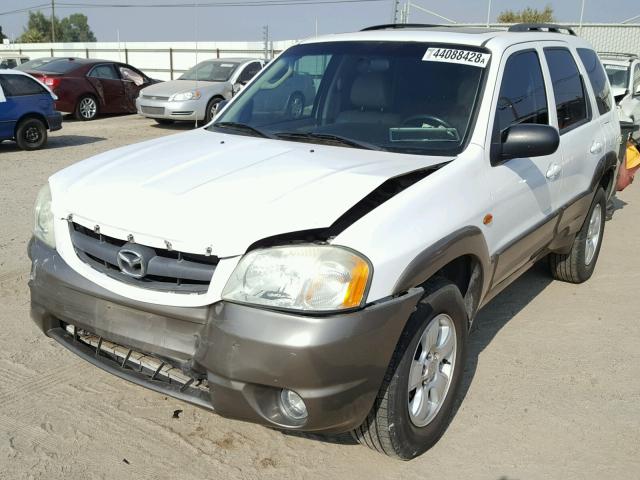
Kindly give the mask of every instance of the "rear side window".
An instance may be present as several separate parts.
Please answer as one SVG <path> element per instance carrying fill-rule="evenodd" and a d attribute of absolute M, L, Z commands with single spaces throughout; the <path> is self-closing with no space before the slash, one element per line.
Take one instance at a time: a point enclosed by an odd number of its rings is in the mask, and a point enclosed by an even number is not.
<path fill-rule="evenodd" d="M 11 97 L 33 95 L 43 94 L 48 92 L 38 82 L 28 77 L 21 75 L 5 75 L 0 77 L 0 81 L 6 97 Z"/>
<path fill-rule="evenodd" d="M 596 97 L 596 101 L 598 108 L 600 114 L 605 114 L 611 110 L 611 103 L 610 88 L 606 78 L 606 74 L 595 52 L 589 49 L 577 49 L 578 53 L 587 72 L 588 76 Z"/>
<path fill-rule="evenodd" d="M 506 62 L 496 112 L 496 133 L 501 133 L 510 126 L 523 123 L 544 124 L 549 124 L 548 111 L 548 106 L 543 76 L 538 55 L 535 51 L 531 50 L 513 54 Z"/>
<path fill-rule="evenodd" d="M 564 48 L 544 48 L 545 56 L 550 70 L 555 100 L 560 134 L 587 121 L 587 107 L 582 80 L 576 64 L 570 51 Z"/>
<path fill-rule="evenodd" d="M 107 64 L 99 65 L 93 68 L 89 74 L 90 77 L 104 79 L 120 80 L 117 74 L 113 65 Z"/>

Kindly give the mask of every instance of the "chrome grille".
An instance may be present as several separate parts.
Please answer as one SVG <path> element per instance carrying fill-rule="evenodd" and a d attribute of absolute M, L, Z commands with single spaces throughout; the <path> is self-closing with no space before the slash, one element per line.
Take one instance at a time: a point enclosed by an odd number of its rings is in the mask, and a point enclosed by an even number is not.
<path fill-rule="evenodd" d="M 144 99 L 155 100 L 165 101 L 169 99 L 169 97 L 165 96 L 147 95 L 142 95 L 143 100 Z"/>
<path fill-rule="evenodd" d="M 152 114 L 159 115 L 163 115 L 164 113 L 164 107 L 162 107 L 146 106 L 142 105 L 141 108 L 142 113 Z"/>
<path fill-rule="evenodd" d="M 151 253 L 146 265 L 144 277 L 138 278 L 122 272 L 118 263 L 118 254 L 123 247 L 131 248 L 134 244 L 125 240 L 114 238 L 89 229 L 74 222 L 70 222 L 70 233 L 72 243 L 79 258 L 96 270 L 120 281 L 144 288 L 181 293 L 203 293 L 207 291 L 219 259 L 215 256 L 191 254 L 178 251 L 141 246 Z"/>

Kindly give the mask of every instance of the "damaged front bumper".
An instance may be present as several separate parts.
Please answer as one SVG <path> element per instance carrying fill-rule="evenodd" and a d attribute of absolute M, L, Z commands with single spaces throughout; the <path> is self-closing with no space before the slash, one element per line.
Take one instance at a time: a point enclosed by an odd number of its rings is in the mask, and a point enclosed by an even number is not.
<path fill-rule="evenodd" d="M 173 307 L 138 302 L 115 294 L 87 280 L 68 266 L 56 251 L 34 238 L 28 247 L 32 266 L 30 283 L 32 318 L 42 331 L 85 359 L 105 370 L 130 381 L 215 411 L 223 416 L 281 428 L 330 433 L 349 431 L 361 424 L 373 405 L 402 329 L 420 298 L 422 289 L 413 289 L 397 298 L 371 305 L 359 311 L 335 315 L 309 316 L 286 313 L 239 305 L 222 301 L 206 307 Z M 280 392 L 284 388 L 297 392 L 307 405 L 308 417 L 301 423 L 289 419 L 280 407 Z"/>

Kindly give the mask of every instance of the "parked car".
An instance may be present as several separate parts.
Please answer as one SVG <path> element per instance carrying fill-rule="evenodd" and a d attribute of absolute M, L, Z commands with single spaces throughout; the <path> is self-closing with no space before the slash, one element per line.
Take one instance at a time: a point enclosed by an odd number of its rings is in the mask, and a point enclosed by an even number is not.
<path fill-rule="evenodd" d="M 12 53 L 0 53 L 0 69 L 12 69 L 16 67 L 29 61 L 29 57 L 24 55 Z"/>
<path fill-rule="evenodd" d="M 168 81 L 161 84 L 149 86 L 144 89 L 137 101 L 137 110 L 140 115 L 153 119 L 162 124 L 168 124 L 178 120 L 201 121 L 208 123 L 215 113 L 219 102 L 228 99 L 262 69 L 264 62 L 253 58 L 225 58 L 227 59 L 207 60 L 199 63 L 176 80 Z"/>
<path fill-rule="evenodd" d="M 602 52 L 599 54 L 601 58 L 612 86 L 614 97 L 619 107 L 620 119 L 640 126 L 640 57 L 635 54 Z M 636 131 L 633 135 L 637 140 L 640 140 L 640 132 Z"/>
<path fill-rule="evenodd" d="M 0 69 L 0 143 L 4 140 L 15 140 L 19 148 L 26 150 L 34 150 L 44 147 L 47 142 L 47 130 L 53 131 L 61 129 L 62 118 L 60 113 L 56 111 L 54 106 L 56 97 L 49 89 L 28 74 L 11 69 Z"/>
<path fill-rule="evenodd" d="M 30 244 L 32 317 L 41 330 L 84 359 L 120 377 L 230 417 L 281 429 L 322 433 L 350 432 L 359 442 L 388 455 L 410 460 L 432 446 L 445 431 L 460 392 L 471 325 L 479 309 L 539 260 L 547 259 L 552 277 L 571 283 L 585 282 L 594 273 L 604 235 L 605 197 L 614 181 L 620 131 L 609 83 L 592 47 L 569 30 L 554 25 L 526 24 L 509 27 L 509 31 L 406 25 L 372 27 L 363 32 L 310 39 L 287 49 L 225 106 L 208 126 L 104 153 L 54 174 L 38 195 L 34 238 Z M 297 86 L 289 77 L 309 74 L 317 86 L 309 109 L 284 117 L 281 100 L 256 105 L 257 96 L 287 97 Z"/>
<path fill-rule="evenodd" d="M 139 70 L 127 64 L 106 60 L 74 58 L 45 59 L 40 65 L 33 66 L 26 71 L 50 87 L 58 97 L 55 108 L 62 112 L 73 113 L 78 120 L 94 120 L 99 114 L 116 113 L 136 113 L 135 101 L 141 89 L 158 81 L 147 76 Z"/>

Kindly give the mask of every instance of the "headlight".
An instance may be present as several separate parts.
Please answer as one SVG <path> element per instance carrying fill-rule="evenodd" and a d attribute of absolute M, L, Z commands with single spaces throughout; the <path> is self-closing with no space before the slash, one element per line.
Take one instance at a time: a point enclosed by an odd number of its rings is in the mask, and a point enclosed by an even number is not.
<path fill-rule="evenodd" d="M 55 240 L 53 216 L 51 209 L 51 192 L 48 184 L 47 184 L 41 188 L 37 196 L 35 207 L 35 214 L 34 235 L 52 248 L 55 248 Z"/>
<path fill-rule="evenodd" d="M 196 100 L 200 98 L 202 93 L 198 90 L 192 90 L 194 91 L 190 91 L 173 94 L 169 99 L 169 101 L 179 101 Z"/>
<path fill-rule="evenodd" d="M 277 247 L 249 252 L 239 261 L 221 296 L 225 300 L 285 309 L 309 311 L 328 311 L 346 309 L 357 307 L 363 303 L 371 272 L 368 261 L 352 251 L 345 248 L 325 245 L 303 245 L 297 246 Z"/>

